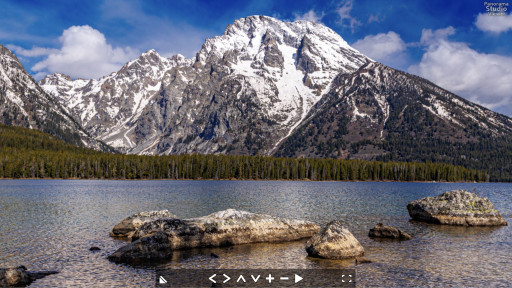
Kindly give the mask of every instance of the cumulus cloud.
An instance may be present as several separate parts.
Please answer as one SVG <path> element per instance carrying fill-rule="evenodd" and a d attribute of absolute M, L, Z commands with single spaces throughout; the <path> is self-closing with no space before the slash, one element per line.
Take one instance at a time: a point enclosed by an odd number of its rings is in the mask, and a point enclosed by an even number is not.
<path fill-rule="evenodd" d="M 361 22 L 354 17 L 350 15 L 353 5 L 352 0 L 347 0 L 341 3 L 344 3 L 335 11 L 337 12 L 340 19 L 340 23 L 343 25 L 349 26 L 353 31 L 355 27 L 362 25 L 361 24 Z"/>
<path fill-rule="evenodd" d="M 36 47 L 35 49 L 23 51 L 28 55 L 36 56 L 47 55 L 47 58 L 35 64 L 31 69 L 39 75 L 46 72 L 51 73 L 57 72 L 66 74 L 74 78 L 98 78 L 109 74 L 119 69 L 126 62 L 138 56 L 139 52 L 129 47 L 113 47 L 107 43 L 105 36 L 99 31 L 87 25 L 83 26 L 73 26 L 65 30 L 59 40 L 63 46 L 59 49 L 48 49 Z M 48 54 L 41 54 L 43 52 Z"/>
<path fill-rule="evenodd" d="M 397 57 L 399 53 L 405 51 L 406 45 L 399 35 L 392 31 L 387 32 L 389 33 L 381 33 L 374 35 L 369 35 L 363 38 L 358 40 L 351 46 L 373 59 L 381 62 L 385 62 L 393 57 Z"/>
<path fill-rule="evenodd" d="M 436 31 L 424 30 L 422 37 L 430 40 L 425 42 L 427 46 L 426 50 L 419 64 L 409 67 L 409 72 L 419 75 L 430 80 L 438 85 L 472 101 L 504 114 L 512 115 L 512 57 L 508 57 L 495 54 L 491 54 L 481 53 L 472 49 L 465 43 L 450 41 L 443 37 L 437 38 L 429 37 L 433 35 L 448 35 L 441 31 Z M 437 39 L 437 42 L 431 41 Z"/>
<path fill-rule="evenodd" d="M 501 16 L 492 16 L 485 13 L 481 13 L 477 16 L 475 24 L 477 28 L 483 31 L 488 32 L 495 33 L 500 34 L 498 33 L 509 31 L 507 30 L 512 30 L 512 14 L 505 15 Z"/>
<path fill-rule="evenodd" d="M 324 14 L 319 15 L 313 10 L 309 10 L 309 11 L 303 14 L 294 14 L 294 21 L 301 20 L 303 20 L 315 22 L 321 22 L 319 21 L 323 18 Z"/>

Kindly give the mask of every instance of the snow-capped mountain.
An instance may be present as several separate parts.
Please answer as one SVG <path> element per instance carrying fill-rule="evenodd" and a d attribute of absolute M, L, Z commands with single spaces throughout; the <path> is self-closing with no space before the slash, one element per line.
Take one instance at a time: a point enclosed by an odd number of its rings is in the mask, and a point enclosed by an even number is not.
<path fill-rule="evenodd" d="M 41 87 L 59 99 L 73 114 L 89 133 L 115 147 L 130 153 L 166 154 L 173 153 L 270 153 L 305 117 L 313 105 L 321 99 L 337 74 L 354 72 L 362 65 L 371 60 L 352 48 L 335 32 L 320 24 L 304 21 L 290 23 L 263 16 L 253 16 L 237 20 L 226 29 L 223 35 L 206 40 L 203 46 L 194 59 L 184 59 L 181 55 L 168 59 L 160 56 L 154 51 L 148 51 L 135 60 L 128 63 L 119 71 L 98 80 L 72 80 L 61 74 L 50 75 L 40 81 Z"/>
<path fill-rule="evenodd" d="M 43 90 L 26 71 L 15 55 L 8 49 L 0 44 L 0 123 L 10 125 L 22 126 L 28 128 L 41 130 L 68 142 L 78 145 L 90 147 L 100 150 L 109 150 L 109 147 L 89 136 L 65 109 Z"/>
<path fill-rule="evenodd" d="M 181 56 L 166 58 L 151 50 L 125 65 L 121 70 L 98 80 L 73 80 L 62 74 L 49 75 L 40 82 L 41 86 L 67 107 L 74 117 L 91 135 L 127 153 L 147 154 L 204 153 L 251 154 L 304 157 L 324 157 L 445 162 L 480 169 L 495 169 L 499 166 L 501 173 L 512 170 L 512 119 L 465 100 L 419 77 L 395 70 L 372 60 L 352 48 L 335 32 L 321 24 L 306 21 L 284 22 L 265 16 L 251 16 L 237 20 L 227 27 L 223 35 L 207 39 L 194 59 L 186 59 Z"/>

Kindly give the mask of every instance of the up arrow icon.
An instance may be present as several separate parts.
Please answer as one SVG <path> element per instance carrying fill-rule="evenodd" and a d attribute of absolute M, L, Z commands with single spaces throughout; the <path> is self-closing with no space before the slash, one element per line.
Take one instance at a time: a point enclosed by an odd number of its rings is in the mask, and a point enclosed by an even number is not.
<path fill-rule="evenodd" d="M 238 279 L 237 278 L 237 283 L 241 281 L 243 281 L 245 284 L 246 281 L 244 277 L 242 276 L 244 275 L 240 275 Z"/>

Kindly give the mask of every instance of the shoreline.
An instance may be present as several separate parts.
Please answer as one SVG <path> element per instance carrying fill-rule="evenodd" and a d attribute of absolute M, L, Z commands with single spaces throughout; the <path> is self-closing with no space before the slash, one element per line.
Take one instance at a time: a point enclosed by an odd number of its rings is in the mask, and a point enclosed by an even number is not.
<path fill-rule="evenodd" d="M 345 182 L 349 183 L 362 182 L 390 183 L 439 183 L 443 184 L 468 183 L 478 184 L 481 183 L 512 183 L 510 182 L 500 182 L 484 181 L 480 182 L 470 181 L 405 181 L 383 180 L 322 180 L 300 179 L 239 179 L 235 178 L 227 179 L 171 179 L 167 178 L 161 179 L 133 179 L 111 178 L 0 178 L 0 181 L 5 180 L 73 180 L 96 181 L 100 180 L 107 181 L 256 181 L 254 182 L 263 181 L 279 181 L 302 182 Z"/>

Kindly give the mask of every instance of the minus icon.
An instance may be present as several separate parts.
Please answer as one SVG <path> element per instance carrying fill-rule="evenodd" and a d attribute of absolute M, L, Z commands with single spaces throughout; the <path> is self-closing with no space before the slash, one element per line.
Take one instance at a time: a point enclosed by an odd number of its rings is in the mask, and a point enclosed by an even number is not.
<path fill-rule="evenodd" d="M 280 277 L 280 280 L 289 280 L 289 277 Z"/>

